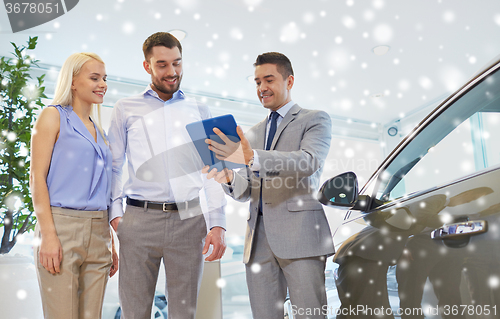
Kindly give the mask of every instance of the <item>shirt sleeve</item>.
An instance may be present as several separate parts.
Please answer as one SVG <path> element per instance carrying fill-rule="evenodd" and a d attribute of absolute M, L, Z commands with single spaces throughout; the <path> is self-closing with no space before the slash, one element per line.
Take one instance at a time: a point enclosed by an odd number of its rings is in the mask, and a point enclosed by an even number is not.
<path fill-rule="evenodd" d="M 258 153 L 254 150 L 253 151 L 253 156 L 254 160 L 252 165 L 251 168 L 252 171 L 257 172 L 261 169 L 261 165 L 260 165 Z"/>
<path fill-rule="evenodd" d="M 111 123 L 108 135 L 109 143 L 112 155 L 112 174 L 111 197 L 111 203 L 109 211 L 109 221 L 113 220 L 114 218 L 123 216 L 124 213 L 123 208 L 123 199 L 124 195 L 123 192 L 122 175 L 126 152 L 127 137 L 126 132 L 125 122 L 123 118 L 123 112 L 122 105 L 119 100 L 113 109 Z"/>
<path fill-rule="evenodd" d="M 221 227 L 226 229 L 225 207 L 227 203 L 226 199 L 225 194 L 220 184 L 216 182 L 212 179 L 207 179 L 205 173 L 202 177 L 203 181 L 203 188 L 206 196 L 208 209 L 208 218 L 207 223 L 210 230 L 214 227 Z M 207 119 L 212 117 L 210 111 L 208 107 L 204 105 L 201 106 L 199 105 L 200 112 L 202 119 Z"/>
<path fill-rule="evenodd" d="M 225 207 L 227 203 L 224 192 L 220 184 L 211 179 L 210 180 L 203 176 L 204 182 L 203 187 L 206 195 L 208 210 L 208 218 L 207 223 L 210 230 L 214 227 L 221 227 L 226 229 Z"/>

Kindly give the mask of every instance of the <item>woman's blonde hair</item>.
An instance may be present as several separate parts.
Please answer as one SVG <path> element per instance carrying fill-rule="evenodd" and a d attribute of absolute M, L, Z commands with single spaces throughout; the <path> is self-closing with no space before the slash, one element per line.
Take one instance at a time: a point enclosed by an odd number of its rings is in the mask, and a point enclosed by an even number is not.
<path fill-rule="evenodd" d="M 59 105 L 65 107 L 73 104 L 73 95 L 71 87 L 72 87 L 73 78 L 78 75 L 85 63 L 93 59 L 104 64 L 103 60 L 95 53 L 87 52 L 80 53 L 75 53 L 69 56 L 64 63 L 59 73 L 52 104 Z M 108 144 L 101 126 L 101 104 L 93 104 L 91 112 L 91 119 L 93 120 L 106 144 Z M 97 121 L 95 121 L 96 115 L 97 117 Z"/>

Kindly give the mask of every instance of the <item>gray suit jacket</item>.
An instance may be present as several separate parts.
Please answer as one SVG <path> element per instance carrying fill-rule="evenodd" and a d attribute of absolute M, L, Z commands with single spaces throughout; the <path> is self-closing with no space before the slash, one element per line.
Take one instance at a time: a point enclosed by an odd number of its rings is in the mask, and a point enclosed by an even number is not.
<path fill-rule="evenodd" d="M 284 117 L 277 130 L 269 151 L 264 150 L 266 127 L 266 119 L 252 127 L 245 135 L 258 156 L 261 167 L 258 175 L 247 168 L 241 170 L 236 174 L 231 187 L 223 185 L 225 192 L 239 202 L 250 200 L 250 210 L 246 235 L 243 262 L 248 263 L 250 257 L 258 213 L 260 189 L 262 183 L 262 207 L 267 239 L 274 254 L 280 258 L 291 259 L 334 254 L 334 248 L 331 232 L 322 206 L 317 199 L 319 180 L 330 145 L 331 137 L 331 120 L 327 112 L 302 109 L 296 103 Z"/>

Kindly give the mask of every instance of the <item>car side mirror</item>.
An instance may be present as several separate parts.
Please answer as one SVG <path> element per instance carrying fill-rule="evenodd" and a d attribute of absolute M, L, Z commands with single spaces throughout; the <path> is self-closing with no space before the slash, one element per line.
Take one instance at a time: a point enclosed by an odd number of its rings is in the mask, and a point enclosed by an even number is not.
<path fill-rule="evenodd" d="M 358 199 L 358 186 L 357 177 L 355 173 L 351 172 L 347 172 L 336 176 L 328 180 L 324 183 L 320 189 L 318 199 L 323 205 L 330 206 L 349 207 L 353 207 L 356 203 Z"/>

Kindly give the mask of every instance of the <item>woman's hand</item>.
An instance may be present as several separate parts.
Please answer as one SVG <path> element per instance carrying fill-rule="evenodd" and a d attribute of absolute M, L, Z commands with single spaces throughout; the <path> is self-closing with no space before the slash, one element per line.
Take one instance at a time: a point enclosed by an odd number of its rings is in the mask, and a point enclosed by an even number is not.
<path fill-rule="evenodd" d="M 40 262 L 44 268 L 52 274 L 61 273 L 60 266 L 62 259 L 62 247 L 60 243 L 59 239 L 56 234 L 52 234 L 48 235 L 42 235 L 40 246 L 39 257 Z"/>
<path fill-rule="evenodd" d="M 109 276 L 110 278 L 114 276 L 118 270 L 118 266 L 119 260 L 117 252 L 115 248 L 114 240 L 114 236 L 112 232 L 111 234 L 112 242 L 112 263 Z"/>

